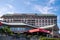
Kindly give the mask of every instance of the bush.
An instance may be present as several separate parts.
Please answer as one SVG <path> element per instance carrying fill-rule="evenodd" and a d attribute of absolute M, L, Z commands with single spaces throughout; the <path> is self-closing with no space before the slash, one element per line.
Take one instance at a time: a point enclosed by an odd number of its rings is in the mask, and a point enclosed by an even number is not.
<path fill-rule="evenodd" d="M 60 38 L 41 38 L 38 40 L 60 40 Z"/>

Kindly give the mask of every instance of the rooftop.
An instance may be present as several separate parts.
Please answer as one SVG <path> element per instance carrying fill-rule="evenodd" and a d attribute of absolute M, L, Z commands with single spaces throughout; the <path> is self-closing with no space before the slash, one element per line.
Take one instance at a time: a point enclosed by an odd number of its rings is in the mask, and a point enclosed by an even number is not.
<path fill-rule="evenodd" d="M 25 15 L 29 15 L 40 16 L 57 16 L 54 14 L 36 14 L 38 13 L 34 14 L 32 13 L 28 13 L 24 14 L 26 13 L 22 14 L 24 13 L 18 14 L 20 13 L 16 13 L 12 14 L 6 14 L 2 16 L 16 16 Z"/>

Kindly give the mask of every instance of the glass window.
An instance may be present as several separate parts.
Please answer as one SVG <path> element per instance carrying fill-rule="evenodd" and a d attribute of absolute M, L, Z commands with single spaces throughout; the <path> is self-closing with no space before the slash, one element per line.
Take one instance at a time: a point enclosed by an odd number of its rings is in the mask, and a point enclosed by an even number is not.
<path fill-rule="evenodd" d="M 41 23 L 41 19 L 39 22 Z"/>
<path fill-rule="evenodd" d="M 48 20 L 48 23 L 50 23 L 50 20 Z"/>
<path fill-rule="evenodd" d="M 10 30 L 15 31 L 25 31 L 25 28 L 10 28 Z"/>
<path fill-rule="evenodd" d="M 57 20 L 54 20 L 55 25 L 57 22 Z"/>
<path fill-rule="evenodd" d="M 45 23 L 47 23 L 47 20 L 45 20 Z"/>
<path fill-rule="evenodd" d="M 42 23 L 44 23 L 44 20 L 42 20 Z"/>

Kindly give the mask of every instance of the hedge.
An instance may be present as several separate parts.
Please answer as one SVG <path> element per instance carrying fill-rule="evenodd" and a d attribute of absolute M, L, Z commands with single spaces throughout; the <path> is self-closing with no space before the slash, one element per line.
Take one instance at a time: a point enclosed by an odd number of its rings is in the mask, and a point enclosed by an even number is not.
<path fill-rule="evenodd" d="M 38 40 L 60 40 L 60 38 L 41 38 Z"/>

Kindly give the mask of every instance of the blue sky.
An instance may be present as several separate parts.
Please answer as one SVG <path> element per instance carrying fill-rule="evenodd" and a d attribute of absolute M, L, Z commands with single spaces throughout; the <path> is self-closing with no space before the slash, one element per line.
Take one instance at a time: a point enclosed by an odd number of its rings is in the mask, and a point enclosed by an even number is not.
<path fill-rule="evenodd" d="M 0 0 L 0 16 L 4 14 L 11 13 L 9 14 L 18 13 L 32 13 L 45 14 L 54 14 L 58 16 L 57 18 L 58 20 L 58 25 L 60 29 L 60 14 L 59 16 L 60 12 L 60 0 Z"/>

